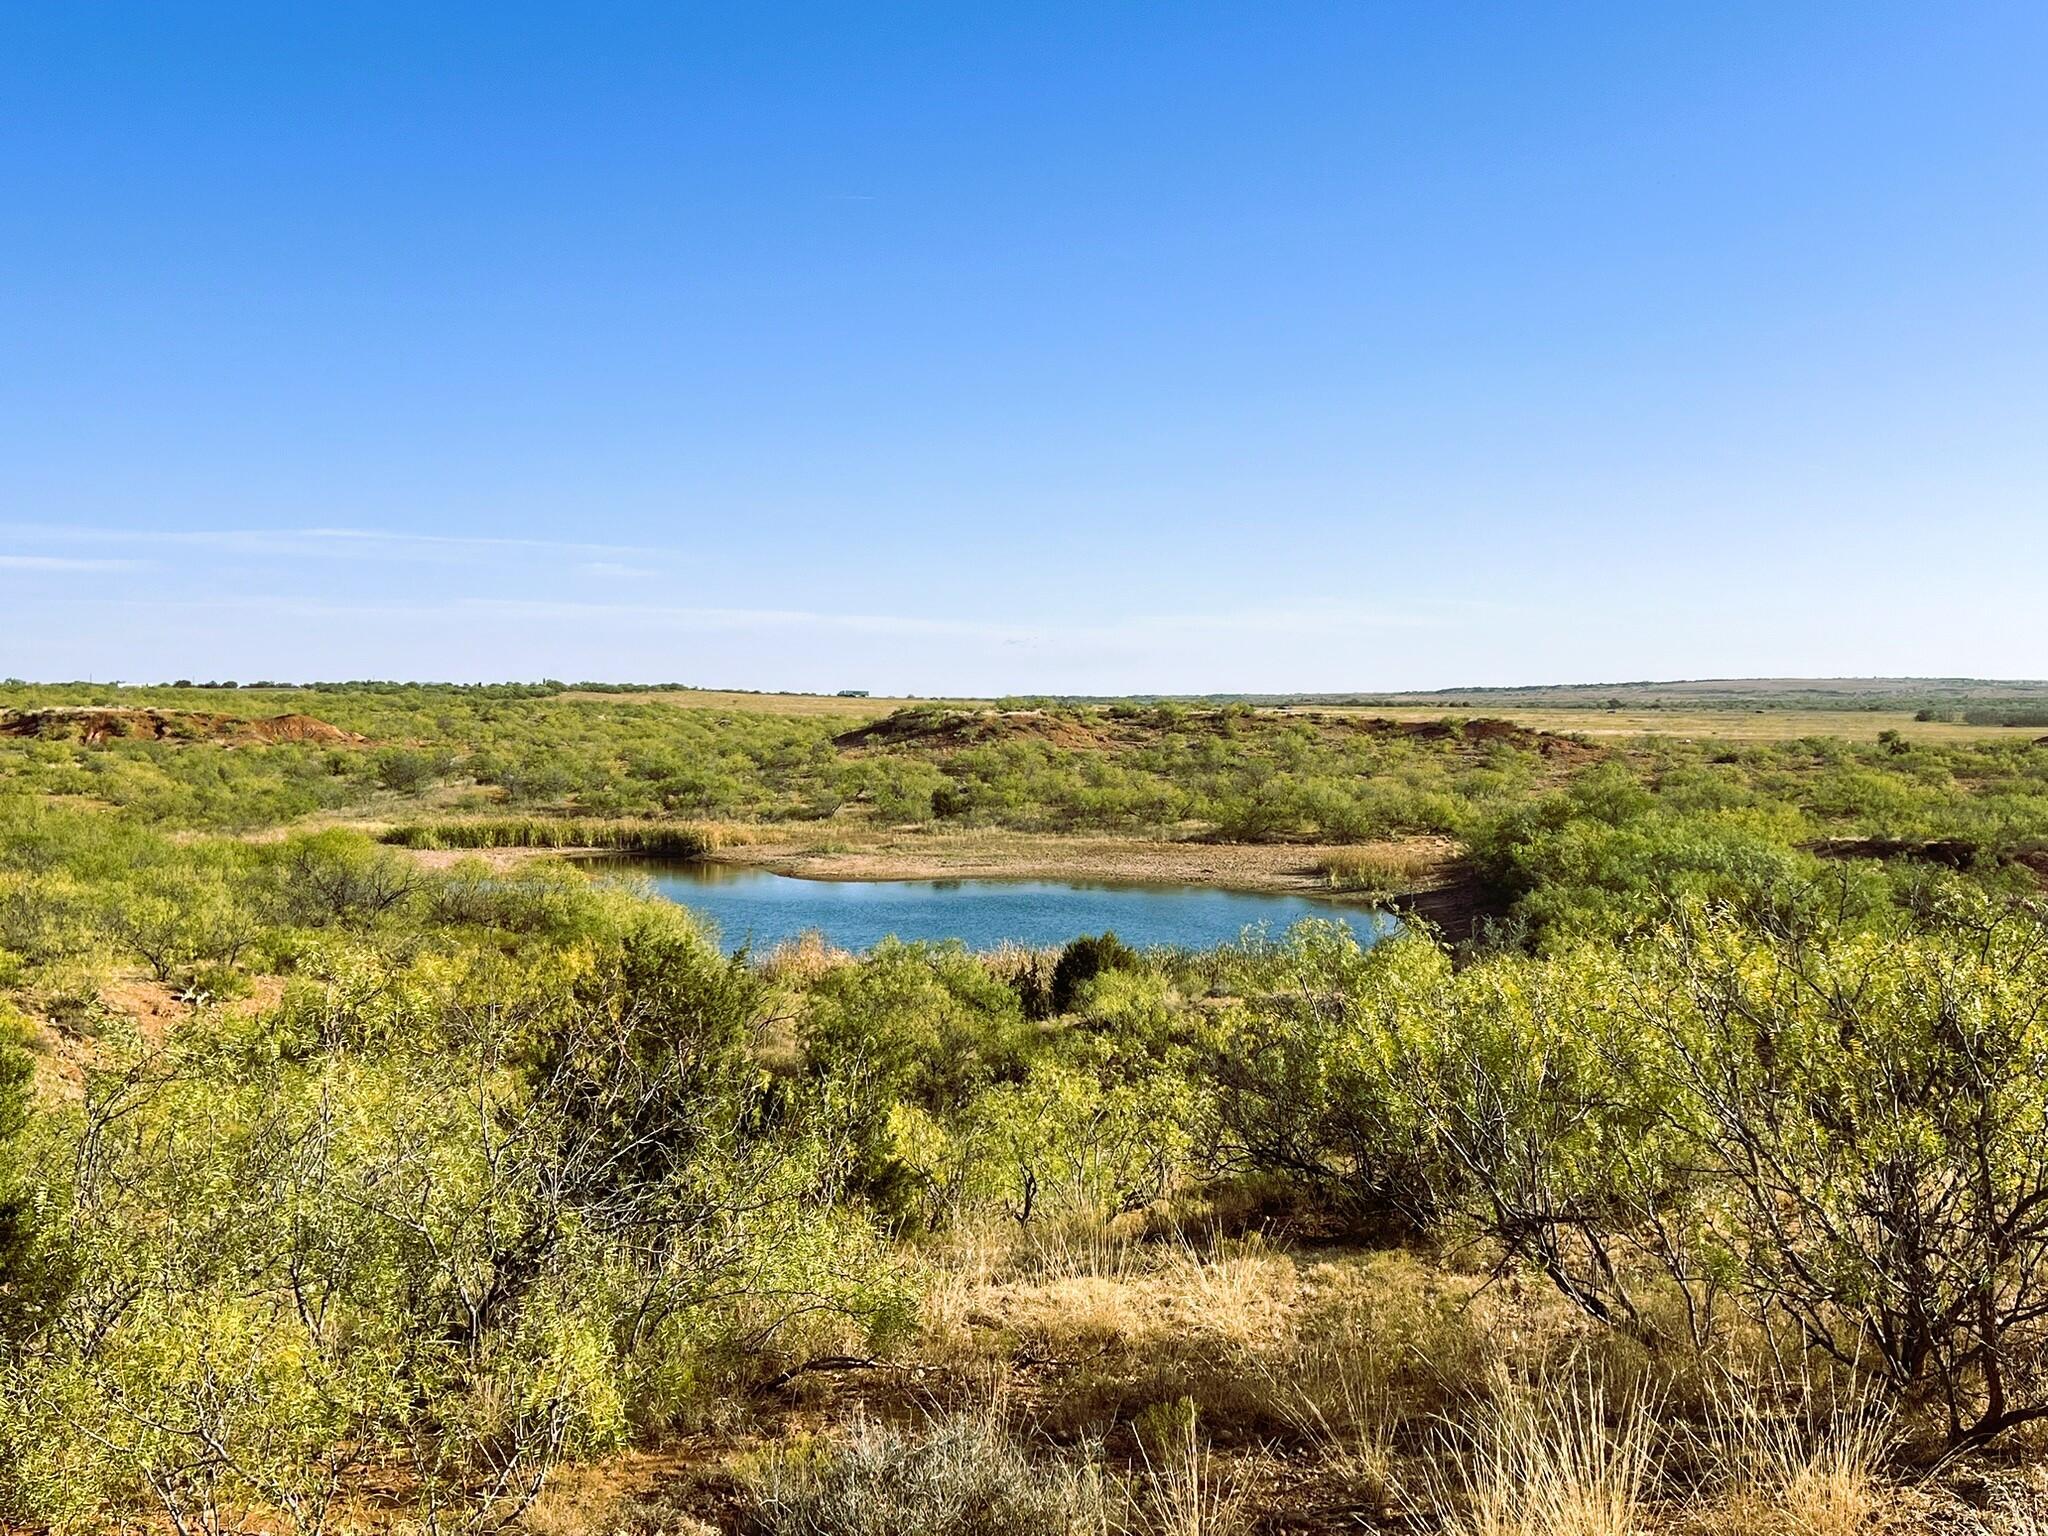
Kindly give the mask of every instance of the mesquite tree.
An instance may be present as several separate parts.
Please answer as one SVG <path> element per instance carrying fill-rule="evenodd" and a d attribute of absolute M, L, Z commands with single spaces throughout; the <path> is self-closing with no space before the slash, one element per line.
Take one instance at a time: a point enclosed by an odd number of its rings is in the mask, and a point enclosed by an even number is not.
<path fill-rule="evenodd" d="M 2035 912 L 1983 913 L 1935 932 L 1746 935 L 1725 925 L 1676 924 L 1628 1006 L 1662 1045 L 1697 1164 L 1713 1190 L 1711 1237 L 1754 1303 L 1792 1321 L 1812 1348 L 1882 1376 L 1907 1396 L 1933 1396 L 1945 1411 L 1952 1444 L 1978 1443 L 2048 1413 L 2048 1021 L 2048 927 Z"/>

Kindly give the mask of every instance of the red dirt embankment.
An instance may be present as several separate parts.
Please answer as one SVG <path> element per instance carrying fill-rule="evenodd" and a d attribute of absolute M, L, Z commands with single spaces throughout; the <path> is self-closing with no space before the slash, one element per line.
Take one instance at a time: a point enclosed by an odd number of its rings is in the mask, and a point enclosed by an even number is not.
<path fill-rule="evenodd" d="M 1362 735 L 1470 748 L 1502 743 L 1552 759 L 1573 760 L 1599 755 L 1600 749 L 1561 734 L 1531 729 L 1503 719 L 1403 721 L 1379 717 L 1310 713 L 1233 715 L 1218 711 L 1190 712 L 1172 717 L 1147 714 L 1076 714 L 1047 710 L 968 710 L 913 707 L 837 735 L 833 743 L 844 751 L 864 751 L 909 748 L 943 752 L 1033 739 L 1064 750 L 1103 750 L 1154 743 L 1170 733 L 1205 730 L 1229 733 L 1291 730 L 1304 722 L 1333 736 Z"/>
<path fill-rule="evenodd" d="M 304 742 L 340 745 L 365 743 L 366 738 L 305 714 L 289 713 L 262 719 L 250 719 L 208 712 L 119 707 L 61 706 L 38 709 L 0 711 L 0 735 L 78 741 L 92 746 L 115 740 L 153 740 L 178 742 L 251 743 Z"/>
<path fill-rule="evenodd" d="M 1148 739 L 1158 734 L 1156 729 L 1137 728 L 1136 722 L 1088 719 L 1040 710 L 988 711 L 933 710 L 913 707 L 835 736 L 834 745 L 846 750 L 907 746 L 942 751 L 1034 738 L 1065 749 L 1094 750 Z"/>

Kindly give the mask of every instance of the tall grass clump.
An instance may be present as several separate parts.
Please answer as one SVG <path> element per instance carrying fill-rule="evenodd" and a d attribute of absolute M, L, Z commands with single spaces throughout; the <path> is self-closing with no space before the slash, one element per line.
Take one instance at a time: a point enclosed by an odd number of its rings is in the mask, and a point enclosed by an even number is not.
<path fill-rule="evenodd" d="M 1718 1472 L 1724 1498 L 1745 1529 L 1782 1532 L 1787 1536 L 1848 1536 L 1871 1527 L 1887 1498 L 1885 1470 L 1898 1434 L 1887 1406 L 1870 1393 L 1852 1390 L 1841 1400 L 1823 1401 L 1808 1382 L 1795 1391 L 1760 1394 L 1731 1387 L 1716 1397 L 1704 1449 Z"/>
<path fill-rule="evenodd" d="M 1275 1413 L 1303 1443 L 1314 1447 L 1324 1466 L 1354 1495 L 1382 1503 L 1389 1501 L 1395 1486 L 1397 1410 L 1393 1368 L 1380 1354 L 1373 1339 L 1353 1334 L 1302 1340 L 1291 1353 L 1260 1358 L 1254 1367 Z"/>
<path fill-rule="evenodd" d="M 1235 1536 L 1245 1528 L 1243 1504 L 1217 1469 L 1197 1427 L 1198 1411 L 1192 1398 L 1157 1406 L 1139 1415 L 1136 1425 L 1144 1476 L 1130 1489 L 1126 1530 L 1137 1536 Z"/>
<path fill-rule="evenodd" d="M 1405 893 L 1430 873 L 1434 862 L 1432 855 L 1425 850 L 1395 846 L 1363 846 L 1330 853 L 1315 864 L 1315 871 L 1330 889 L 1369 896 L 1390 897 Z"/>
<path fill-rule="evenodd" d="M 915 1432 L 867 1419 L 839 1447 L 811 1455 L 782 1454 L 769 1462 L 750 1490 L 744 1530 L 751 1536 L 1047 1536 L 1093 1536 L 1113 1530 L 1110 1499 L 1097 1469 L 1065 1460 L 1034 1461 L 1006 1430 L 993 1412 L 981 1411 L 932 1420 Z"/>
<path fill-rule="evenodd" d="M 1545 1401 L 1508 1383 L 1502 1374 L 1470 1423 L 1457 1425 L 1448 1434 L 1451 1471 L 1434 1478 L 1426 1518 L 1452 1536 L 1632 1536 L 1642 1527 L 1645 1508 L 1660 1471 L 1662 1455 L 1655 1405 L 1638 1393 L 1611 1404 L 1601 1383 L 1580 1377 Z"/>
<path fill-rule="evenodd" d="M 388 844 L 420 850 L 557 849 L 585 848 L 683 858 L 702 857 L 716 850 L 718 840 L 709 829 L 699 825 L 658 821 L 603 818 L 516 817 L 415 823 L 393 828 L 382 838 Z"/>

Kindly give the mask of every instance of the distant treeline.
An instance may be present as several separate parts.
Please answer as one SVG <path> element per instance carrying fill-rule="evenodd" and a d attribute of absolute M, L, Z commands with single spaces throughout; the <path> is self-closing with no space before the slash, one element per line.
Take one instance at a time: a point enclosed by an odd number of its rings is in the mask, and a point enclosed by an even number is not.
<path fill-rule="evenodd" d="M 464 683 L 430 681 L 364 680 L 298 682 L 176 679 L 164 684 L 114 680 L 99 684 L 77 682 L 44 684 L 13 677 L 0 679 L 0 688 L 23 689 L 36 686 L 95 687 L 130 690 L 165 688 L 177 689 L 376 694 L 380 695 L 443 694 L 506 699 L 541 698 L 568 692 L 635 694 L 702 692 L 752 696 L 867 697 L 872 690 L 847 689 L 819 691 L 711 687 L 674 681 L 643 683 L 585 680 L 572 683 L 550 678 L 529 682 Z"/>

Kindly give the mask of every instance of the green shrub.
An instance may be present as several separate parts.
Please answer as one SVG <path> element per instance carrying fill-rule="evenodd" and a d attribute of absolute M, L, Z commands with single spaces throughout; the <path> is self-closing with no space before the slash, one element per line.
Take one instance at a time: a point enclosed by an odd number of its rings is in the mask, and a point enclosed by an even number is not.
<path fill-rule="evenodd" d="M 1064 947 L 1054 968 L 1050 991 L 1050 1005 L 1054 1014 L 1068 1013 L 1076 1007 L 1083 986 L 1105 971 L 1129 968 L 1138 963 L 1138 956 L 1110 931 L 1098 936 L 1084 936 L 1077 938 Z"/>

